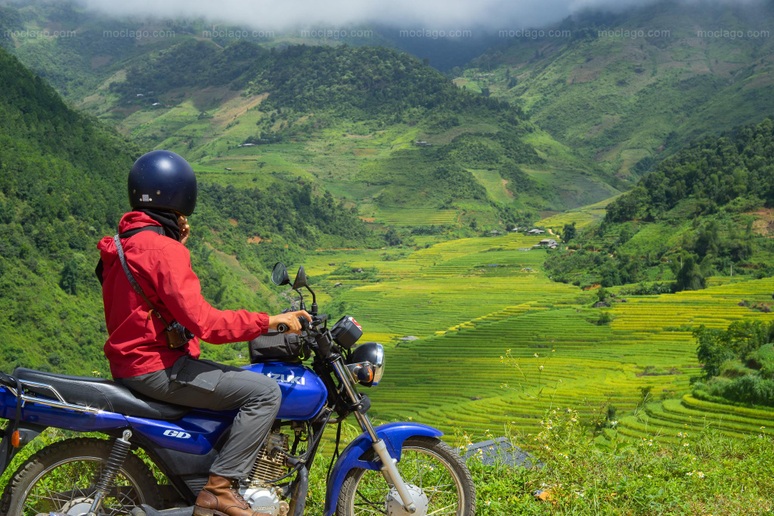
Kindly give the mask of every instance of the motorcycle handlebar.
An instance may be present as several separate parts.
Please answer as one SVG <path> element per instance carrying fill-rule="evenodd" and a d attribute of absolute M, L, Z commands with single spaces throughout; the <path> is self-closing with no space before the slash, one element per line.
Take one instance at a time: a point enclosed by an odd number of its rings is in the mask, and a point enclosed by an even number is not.
<path fill-rule="evenodd" d="M 323 324 L 327 321 L 328 317 L 327 315 L 322 315 L 320 316 L 313 316 L 313 319 L 311 323 L 304 317 L 298 317 L 302 330 L 305 331 L 309 330 L 311 328 L 315 328 Z M 280 333 L 286 333 L 289 328 L 287 324 L 283 323 L 278 323 L 276 330 Z"/>

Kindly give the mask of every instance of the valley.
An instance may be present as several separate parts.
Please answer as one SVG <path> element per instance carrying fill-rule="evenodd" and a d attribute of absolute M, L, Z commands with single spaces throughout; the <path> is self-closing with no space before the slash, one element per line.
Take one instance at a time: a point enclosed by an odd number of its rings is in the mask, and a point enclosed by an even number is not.
<path fill-rule="evenodd" d="M 445 45 L 402 41 L 376 25 L 370 37 L 312 41 L 291 31 L 232 38 L 208 21 L 110 17 L 67 2 L 0 2 L 0 337 L 0 371 L 20 366 L 86 376 L 108 376 L 101 347 L 106 335 L 99 286 L 93 274 L 98 238 L 111 233 L 128 204 L 122 178 L 135 158 L 152 147 L 174 150 L 191 161 L 201 185 L 189 248 L 206 297 L 218 308 L 287 309 L 288 297 L 268 280 L 275 261 L 306 269 L 322 310 L 334 318 L 352 314 L 366 330 L 362 341 L 378 341 L 387 347 L 387 373 L 369 393 L 375 422 L 418 421 L 438 427 L 455 447 L 502 436 L 550 463 L 544 471 L 479 467 L 475 481 L 489 504 L 482 514 L 550 514 L 553 506 L 536 506 L 531 493 L 545 483 L 558 485 L 560 509 L 569 514 L 600 507 L 629 514 L 734 512 L 744 505 L 771 511 L 769 463 L 773 405 L 728 399 L 708 390 L 748 377 L 761 392 L 774 384 L 771 341 L 748 357 L 728 357 L 712 379 L 697 354 L 699 334 L 742 325 L 768 332 L 774 288 L 773 40 L 764 34 L 774 17 L 770 2 L 743 6 L 718 3 L 699 11 L 687 3 L 658 2 L 623 11 L 583 11 L 551 26 Z M 204 344 L 204 357 L 241 366 L 248 355 L 243 342 L 221 346 Z M 740 491 L 721 481 L 725 469 L 761 471 Z M 659 481 L 648 484 L 636 470 L 617 479 L 619 471 L 639 464 Z M 132 29 L 170 37 L 112 37 Z M 730 465 L 716 450 L 744 448 Z M 698 471 L 716 479 L 709 487 L 698 487 Z M 28 37 L 56 30 L 73 37 Z"/>

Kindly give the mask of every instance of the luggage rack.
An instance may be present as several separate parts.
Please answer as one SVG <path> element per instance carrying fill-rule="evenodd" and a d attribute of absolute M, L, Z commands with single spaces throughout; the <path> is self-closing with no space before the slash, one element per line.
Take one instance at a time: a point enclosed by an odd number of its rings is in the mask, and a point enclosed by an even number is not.
<path fill-rule="evenodd" d="M 16 398 L 20 400 L 22 408 L 28 402 L 34 403 L 55 408 L 71 410 L 84 413 L 98 414 L 103 410 L 84 405 L 74 404 L 66 401 L 62 395 L 51 385 L 32 381 L 13 379 L 11 382 L 1 381 L 6 387 Z M 25 388 L 27 390 L 36 389 L 48 392 L 57 400 L 24 393 Z M 21 394 L 17 386 L 21 387 Z"/>

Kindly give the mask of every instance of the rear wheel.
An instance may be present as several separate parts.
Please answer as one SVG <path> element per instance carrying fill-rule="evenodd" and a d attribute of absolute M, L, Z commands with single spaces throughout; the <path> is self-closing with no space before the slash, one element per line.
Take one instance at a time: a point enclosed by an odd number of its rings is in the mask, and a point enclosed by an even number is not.
<path fill-rule="evenodd" d="M 417 506 L 417 511 L 411 516 L 440 515 L 473 516 L 475 512 L 475 488 L 469 472 L 460 456 L 450 447 L 438 439 L 425 437 L 413 437 L 405 440 L 401 454 L 401 461 L 396 465 Z M 352 469 L 344 480 L 336 511 L 337 516 L 349 516 L 383 514 L 398 515 L 409 515 L 399 502 L 400 498 L 395 491 L 386 481 L 381 472 L 362 469 Z"/>
<path fill-rule="evenodd" d="M 97 484 L 112 449 L 112 441 L 87 438 L 80 438 L 57 442 L 37 452 L 19 467 L 12 477 L 0 501 L 0 514 L 20 516 L 32 516 L 53 512 L 68 515 L 81 515 L 87 513 L 94 499 Z M 130 453 L 119 470 L 103 501 L 99 515 L 114 516 L 129 514 L 133 508 L 143 503 L 158 507 L 160 503 L 160 496 L 157 484 L 147 466 L 134 454 Z"/>

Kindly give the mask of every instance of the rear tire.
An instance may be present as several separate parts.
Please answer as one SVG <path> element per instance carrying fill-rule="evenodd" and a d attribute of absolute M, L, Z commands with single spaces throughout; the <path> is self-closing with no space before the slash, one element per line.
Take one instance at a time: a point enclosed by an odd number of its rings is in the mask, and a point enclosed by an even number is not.
<path fill-rule="evenodd" d="M 405 483 L 420 488 L 427 497 L 428 503 L 426 514 L 441 515 L 471 516 L 475 515 L 475 489 L 470 473 L 462 459 L 452 448 L 438 439 L 427 437 L 411 437 L 404 442 L 401 454 L 401 460 L 396 464 Z M 381 514 L 387 514 L 386 501 L 391 489 L 381 472 L 362 469 L 353 469 L 347 475 L 343 483 L 336 510 L 336 516 L 351 516 Z"/>
<path fill-rule="evenodd" d="M 65 514 L 81 514 L 86 512 L 94 498 L 96 485 L 112 449 L 112 441 L 90 438 L 79 438 L 57 442 L 37 452 L 21 465 L 11 478 L 0 501 L 0 514 L 19 516 L 35 516 L 40 513 L 59 512 Z M 107 516 L 128 515 L 134 507 L 144 503 L 154 507 L 160 507 L 161 499 L 158 486 L 148 467 L 136 455 L 129 453 L 103 501 L 99 514 Z"/>

